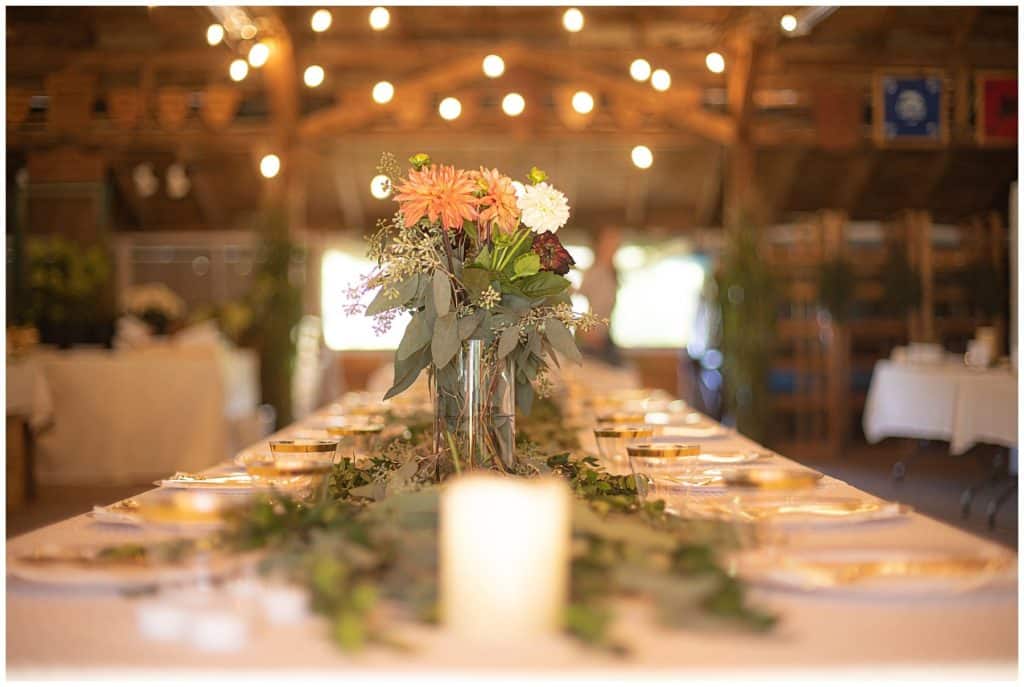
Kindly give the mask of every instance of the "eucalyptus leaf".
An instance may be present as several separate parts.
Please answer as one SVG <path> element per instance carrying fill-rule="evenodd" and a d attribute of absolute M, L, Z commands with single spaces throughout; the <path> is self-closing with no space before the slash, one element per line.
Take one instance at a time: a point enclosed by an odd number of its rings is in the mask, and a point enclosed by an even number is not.
<path fill-rule="evenodd" d="M 567 290 L 570 284 L 568 280 L 552 272 L 544 271 L 517 281 L 518 289 L 529 298 L 540 298 L 552 296 Z"/>
<path fill-rule="evenodd" d="M 544 323 L 545 331 L 545 337 L 558 352 L 573 361 L 578 363 L 582 363 L 582 356 L 571 333 L 561 321 L 555 318 L 547 318 Z"/>
<path fill-rule="evenodd" d="M 458 321 L 454 312 L 450 312 L 443 316 L 439 316 L 435 321 L 433 337 L 431 343 L 431 352 L 434 365 L 439 368 L 443 368 L 454 357 L 460 346 L 460 341 L 458 327 Z"/>
<path fill-rule="evenodd" d="M 527 382 L 516 385 L 516 399 L 517 405 L 523 414 L 529 415 L 532 409 L 535 394 L 532 384 Z"/>
<path fill-rule="evenodd" d="M 430 342 L 433 329 L 426 313 L 418 313 L 412 317 L 406 329 L 396 354 L 398 360 L 404 360 L 422 348 Z"/>
<path fill-rule="evenodd" d="M 478 299 L 481 293 L 489 287 L 491 282 L 491 274 L 488 270 L 477 267 L 469 267 L 464 270 L 462 282 L 473 301 Z"/>
<path fill-rule="evenodd" d="M 471 337 L 485 317 L 485 312 L 482 310 L 475 310 L 471 315 L 459 319 L 458 326 L 459 336 L 460 340 L 465 340 Z"/>
<path fill-rule="evenodd" d="M 384 401 L 400 393 L 410 387 L 415 381 L 423 369 L 429 364 L 431 357 L 431 352 L 428 347 L 424 347 L 403 361 L 396 358 L 394 365 L 395 373 L 393 385 L 384 396 Z"/>
<path fill-rule="evenodd" d="M 448 314 L 450 310 L 452 294 L 451 287 L 451 282 L 449 276 L 438 268 L 433 275 L 433 291 L 434 305 L 439 318 Z"/>
<path fill-rule="evenodd" d="M 516 324 L 505 329 L 500 338 L 497 354 L 499 358 L 504 358 L 518 345 L 520 328 Z"/>

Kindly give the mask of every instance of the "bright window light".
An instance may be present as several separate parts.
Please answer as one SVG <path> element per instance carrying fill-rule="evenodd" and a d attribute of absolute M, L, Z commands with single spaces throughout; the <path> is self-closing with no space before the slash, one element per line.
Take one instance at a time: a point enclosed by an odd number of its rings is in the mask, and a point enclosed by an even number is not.
<path fill-rule="evenodd" d="M 324 252 L 321 268 L 321 300 L 324 335 L 328 347 L 332 350 L 396 350 L 410 318 L 408 314 L 402 314 L 395 318 L 387 332 L 379 336 L 374 330 L 374 318 L 361 315 L 348 315 L 344 308 L 348 304 L 347 290 L 374 268 L 375 263 L 363 257 L 339 249 L 329 249 Z M 369 303 L 377 293 L 373 292 L 366 295 L 364 305 Z"/>
<path fill-rule="evenodd" d="M 611 319 L 610 333 L 615 343 L 623 348 L 680 348 L 686 345 L 692 333 L 705 276 L 704 268 L 697 258 L 689 254 L 655 254 L 639 246 L 624 245 L 614 257 L 620 280 L 616 303 Z"/>

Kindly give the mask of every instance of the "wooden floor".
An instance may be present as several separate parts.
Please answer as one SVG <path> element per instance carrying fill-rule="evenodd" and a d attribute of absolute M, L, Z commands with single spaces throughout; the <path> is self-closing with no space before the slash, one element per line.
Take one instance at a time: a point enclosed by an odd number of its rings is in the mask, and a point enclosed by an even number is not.
<path fill-rule="evenodd" d="M 1004 488 L 989 486 L 979 491 L 974 500 L 974 507 L 967 519 L 961 519 L 960 504 L 961 492 L 965 487 L 982 479 L 988 474 L 988 463 L 995 449 L 980 446 L 963 456 L 949 456 L 947 444 L 939 442 L 915 443 L 904 480 L 898 484 L 889 477 L 893 462 L 907 455 L 909 446 L 906 441 L 885 441 L 878 445 L 854 444 L 845 449 L 841 460 L 822 460 L 821 454 L 777 445 L 776 450 L 883 498 L 903 502 L 932 517 L 1017 549 L 1018 521 L 1018 500 L 1016 494 L 1001 508 L 993 530 L 988 529 L 985 510 L 990 500 Z M 143 484 L 118 487 L 62 488 L 42 488 L 35 501 L 7 514 L 7 536 L 11 537 L 91 509 L 94 504 L 108 504 L 148 489 L 150 485 Z"/>

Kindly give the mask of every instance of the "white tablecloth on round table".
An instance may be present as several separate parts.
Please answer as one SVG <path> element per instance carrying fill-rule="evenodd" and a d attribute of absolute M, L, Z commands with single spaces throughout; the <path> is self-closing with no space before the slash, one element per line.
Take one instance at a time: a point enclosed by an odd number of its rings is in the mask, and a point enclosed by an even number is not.
<path fill-rule="evenodd" d="M 259 400 L 258 359 L 253 351 L 159 346 L 138 351 L 76 350 L 37 353 L 19 364 L 34 366 L 32 388 L 38 389 L 41 378 L 48 393 L 30 395 L 29 418 L 49 416 L 36 436 L 35 476 L 38 484 L 136 484 L 180 470 L 196 471 L 222 460 L 243 444 L 253 442 L 252 432 L 237 437 L 236 426 L 254 414 Z M 24 384 L 29 375 L 8 365 L 8 389 Z M 50 409 L 38 404 L 47 399 Z"/>
<path fill-rule="evenodd" d="M 53 400 L 37 356 L 28 356 L 8 357 L 6 363 L 6 415 L 17 416 L 27 419 L 29 425 L 34 431 L 45 427 L 52 418 Z"/>
<path fill-rule="evenodd" d="M 1011 368 L 976 370 L 954 363 L 918 364 L 883 360 L 875 365 L 863 415 L 863 426 L 866 438 L 873 443 L 887 437 L 902 437 L 950 441 L 950 453 L 961 454 L 980 442 L 1010 447 L 1017 447 L 1017 375 Z"/>

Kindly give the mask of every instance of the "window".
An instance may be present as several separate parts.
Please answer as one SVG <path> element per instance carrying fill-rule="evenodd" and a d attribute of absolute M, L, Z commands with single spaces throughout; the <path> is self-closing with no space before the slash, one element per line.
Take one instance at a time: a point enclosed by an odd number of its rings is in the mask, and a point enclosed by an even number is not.
<path fill-rule="evenodd" d="M 699 257 L 692 254 L 685 245 L 674 242 L 657 246 L 625 244 L 617 250 L 614 260 L 619 278 L 616 304 L 611 317 L 611 336 L 616 345 L 625 348 L 680 348 L 686 345 L 692 332 L 705 275 L 705 269 Z"/>
<path fill-rule="evenodd" d="M 400 342 L 410 315 L 404 313 L 395 318 L 388 332 L 380 335 L 374 331 L 374 319 L 360 314 L 350 316 L 344 309 L 348 302 L 347 290 L 373 269 L 375 263 L 359 255 L 341 249 L 329 249 L 324 252 L 321 267 L 321 300 L 324 337 L 328 347 L 333 350 L 395 350 Z M 363 305 L 367 305 L 376 293 L 366 295 Z"/>

